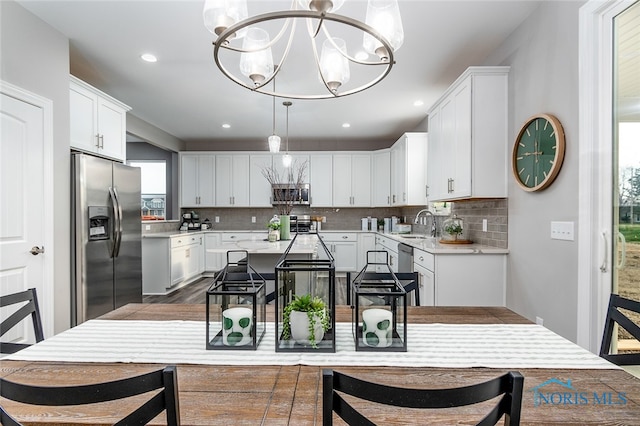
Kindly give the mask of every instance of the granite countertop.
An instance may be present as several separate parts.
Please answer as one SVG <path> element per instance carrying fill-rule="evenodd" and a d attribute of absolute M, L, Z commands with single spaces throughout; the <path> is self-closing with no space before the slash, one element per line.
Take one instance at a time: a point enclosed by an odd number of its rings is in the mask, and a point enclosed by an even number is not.
<path fill-rule="evenodd" d="M 218 246 L 214 248 L 209 248 L 205 250 L 210 253 L 225 253 L 230 250 L 244 250 L 251 254 L 282 254 L 290 244 L 292 240 L 283 240 L 272 242 L 267 241 L 262 238 L 250 239 L 232 241 L 224 241 Z M 318 241 L 316 234 L 301 234 L 296 238 L 295 243 L 289 252 L 293 254 L 311 254 L 316 253 L 317 249 Z"/>

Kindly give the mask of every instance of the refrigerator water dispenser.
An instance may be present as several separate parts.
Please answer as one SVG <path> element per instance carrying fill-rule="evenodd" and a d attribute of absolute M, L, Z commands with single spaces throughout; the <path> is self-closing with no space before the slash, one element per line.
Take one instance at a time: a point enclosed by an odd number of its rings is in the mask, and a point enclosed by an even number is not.
<path fill-rule="evenodd" d="M 109 239 L 109 208 L 106 206 L 89 206 L 89 241 L 100 240 L 105 240 Z"/>

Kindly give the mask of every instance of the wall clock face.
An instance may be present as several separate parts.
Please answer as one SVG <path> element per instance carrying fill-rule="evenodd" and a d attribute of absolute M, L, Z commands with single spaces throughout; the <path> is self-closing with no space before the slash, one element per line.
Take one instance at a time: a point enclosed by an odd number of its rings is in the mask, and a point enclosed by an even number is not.
<path fill-rule="evenodd" d="M 554 180 L 559 172 L 563 162 L 565 149 L 565 143 L 564 132 L 561 124 L 557 118 L 548 114 L 540 114 L 532 117 L 524 124 L 515 142 L 512 157 L 512 170 L 517 183 L 526 191 L 537 191 L 548 187 Z"/>

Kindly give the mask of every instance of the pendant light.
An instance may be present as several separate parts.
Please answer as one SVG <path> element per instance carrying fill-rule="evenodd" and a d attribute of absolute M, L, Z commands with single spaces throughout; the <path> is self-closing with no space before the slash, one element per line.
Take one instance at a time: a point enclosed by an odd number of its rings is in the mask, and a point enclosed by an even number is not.
<path fill-rule="evenodd" d="M 275 108 L 275 96 L 272 96 L 273 100 L 273 106 L 272 104 L 273 114 L 273 131 L 272 135 L 268 137 L 268 141 L 269 151 L 272 153 L 278 153 L 280 149 L 281 142 L 281 138 L 276 135 L 275 127 L 276 129 Z M 273 81 L 274 93 L 275 91 L 275 78 Z"/>
<path fill-rule="evenodd" d="M 291 166 L 292 162 L 292 158 L 288 151 L 289 131 L 289 108 L 292 104 L 292 102 L 288 101 L 286 101 L 282 104 L 287 108 L 286 117 L 286 151 L 282 158 L 282 163 L 285 168 L 287 168 Z"/>

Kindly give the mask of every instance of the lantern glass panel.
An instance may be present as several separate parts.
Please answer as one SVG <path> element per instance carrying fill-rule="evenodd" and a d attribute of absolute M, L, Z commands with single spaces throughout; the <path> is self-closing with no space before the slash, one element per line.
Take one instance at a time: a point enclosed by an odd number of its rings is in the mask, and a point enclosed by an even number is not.
<path fill-rule="evenodd" d="M 367 264 L 354 280 L 351 286 L 353 306 L 352 329 L 356 351 L 399 351 L 403 352 L 407 350 L 407 294 L 402 283 L 388 265 L 377 262 Z"/>
<path fill-rule="evenodd" d="M 315 234 L 297 234 L 294 238 L 276 266 L 276 301 L 275 342 L 277 352 L 284 351 L 300 352 L 308 351 L 335 352 L 335 267 L 333 258 L 320 238 Z"/>
<path fill-rule="evenodd" d="M 229 263 L 217 274 L 207 292 L 206 332 L 207 336 L 206 349 L 232 350 L 256 350 L 266 330 L 266 310 L 265 279 L 245 262 L 240 264 L 236 263 Z"/>

